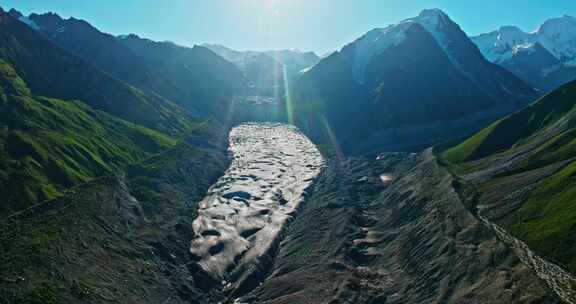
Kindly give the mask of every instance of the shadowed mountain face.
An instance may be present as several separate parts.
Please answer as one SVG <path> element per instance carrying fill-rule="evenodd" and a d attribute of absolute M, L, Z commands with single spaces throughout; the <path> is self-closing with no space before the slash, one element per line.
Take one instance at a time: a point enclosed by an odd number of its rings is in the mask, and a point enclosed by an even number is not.
<path fill-rule="evenodd" d="M 187 113 L 177 106 L 156 95 L 144 93 L 117 80 L 80 59 L 67 53 L 58 47 L 41 37 L 37 32 L 5 13 L 0 13 L 0 58 L 13 67 L 33 93 L 43 96 L 67 99 L 78 99 L 84 101 L 94 108 L 119 117 L 128 121 L 171 133 L 185 132 L 187 128 Z"/>
<path fill-rule="evenodd" d="M 35 203 L 61 195 L 66 189 L 118 170 L 129 164 L 143 159 L 168 148 L 175 144 L 176 138 L 201 130 L 204 126 L 190 117 L 185 110 L 158 96 L 147 94 L 123 83 L 54 45 L 25 24 L 2 12 L 0 16 L 0 84 L 1 88 L 0 135 L 0 195 L 3 199 L 0 208 L 0 212 L 3 216 L 22 209 Z"/>
<path fill-rule="evenodd" d="M 465 135 L 504 114 L 514 111 L 530 100 L 536 94 L 526 84 L 504 69 L 485 60 L 477 48 L 448 16 L 438 10 L 423 11 L 420 16 L 383 29 L 376 29 L 322 61 L 301 77 L 299 85 L 301 95 L 298 102 L 300 106 L 311 103 L 320 104 L 320 113 L 324 114 L 347 152 L 365 151 L 379 147 L 388 150 L 403 150 L 432 144 L 440 141 Z M 311 134 L 319 134 L 321 130 L 313 130 Z"/>
<path fill-rule="evenodd" d="M 10 14 L 21 20 L 49 40 L 70 53 L 79 57 L 105 72 L 120 80 L 145 91 L 157 94 L 178 104 L 200 117 L 225 118 L 229 111 L 230 101 L 235 94 L 245 89 L 245 80 L 236 67 L 203 47 L 188 48 L 165 42 L 156 42 L 141 38 L 135 35 L 116 37 L 102 32 L 85 21 L 72 18 L 64 19 L 53 13 L 39 15 L 35 13 L 26 18 L 13 9 Z"/>

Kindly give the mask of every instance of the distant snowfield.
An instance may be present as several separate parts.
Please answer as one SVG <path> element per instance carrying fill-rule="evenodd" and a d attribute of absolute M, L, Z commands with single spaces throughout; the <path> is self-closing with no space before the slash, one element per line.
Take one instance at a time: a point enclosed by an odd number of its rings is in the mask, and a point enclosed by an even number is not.
<path fill-rule="evenodd" d="M 249 271 L 252 265 L 271 248 L 287 221 L 305 199 L 307 189 L 320 172 L 325 161 L 314 144 L 295 127 L 281 124 L 261 123 L 247 123 L 234 128 L 230 134 L 230 150 L 234 157 L 229 169 L 211 188 L 199 207 L 198 215 L 193 224 L 195 236 L 191 244 L 191 252 L 199 261 L 201 267 L 216 277 L 225 280 L 228 273 L 242 269 Z"/>

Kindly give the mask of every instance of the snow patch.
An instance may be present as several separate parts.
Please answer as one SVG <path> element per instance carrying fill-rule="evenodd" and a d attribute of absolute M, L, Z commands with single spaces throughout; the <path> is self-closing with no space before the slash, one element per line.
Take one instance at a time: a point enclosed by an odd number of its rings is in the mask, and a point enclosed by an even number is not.
<path fill-rule="evenodd" d="M 39 30 L 40 28 L 35 22 L 28 17 L 24 16 L 22 16 L 17 19 L 31 28 L 35 30 Z"/>

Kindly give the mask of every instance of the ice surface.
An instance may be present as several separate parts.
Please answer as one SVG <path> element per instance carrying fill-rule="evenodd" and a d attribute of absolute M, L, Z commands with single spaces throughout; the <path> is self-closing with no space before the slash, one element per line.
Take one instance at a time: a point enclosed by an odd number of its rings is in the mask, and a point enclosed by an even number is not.
<path fill-rule="evenodd" d="M 215 276 L 224 279 L 226 274 L 235 267 L 252 263 L 259 257 L 267 253 L 283 227 L 305 198 L 305 191 L 319 173 L 324 163 L 323 158 L 313 143 L 295 127 L 281 124 L 261 123 L 247 123 L 234 128 L 230 134 L 230 149 L 233 155 L 233 160 L 229 169 L 210 189 L 207 195 L 200 204 L 198 215 L 193 224 L 195 236 L 191 244 L 191 253 L 199 259 L 200 267 Z"/>

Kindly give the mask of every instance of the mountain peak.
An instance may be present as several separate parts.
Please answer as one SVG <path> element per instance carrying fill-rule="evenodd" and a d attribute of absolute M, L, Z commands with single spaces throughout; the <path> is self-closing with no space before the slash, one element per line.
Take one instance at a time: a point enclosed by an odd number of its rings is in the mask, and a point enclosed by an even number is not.
<path fill-rule="evenodd" d="M 387 48 L 398 45 L 404 41 L 407 37 L 407 32 L 412 26 L 416 25 L 421 27 L 432 36 L 437 43 L 449 58 L 452 63 L 459 67 L 459 61 L 452 56 L 453 51 L 451 47 L 455 40 L 468 39 L 465 35 L 455 23 L 440 9 L 435 8 L 433 9 L 425 9 L 416 17 L 406 19 L 396 24 L 390 25 L 384 28 L 378 28 L 370 31 L 353 43 L 358 58 L 355 63 L 354 73 L 354 77 L 359 83 L 363 83 L 363 79 L 364 69 L 372 57 L 381 53 Z"/>
<path fill-rule="evenodd" d="M 543 33 L 558 33 L 566 31 L 571 31 L 576 33 L 576 18 L 568 15 L 564 15 L 564 16 L 556 18 L 549 19 L 545 21 L 539 29 L 538 32 Z"/>
<path fill-rule="evenodd" d="M 407 20 L 413 21 L 419 23 L 423 26 L 429 31 L 433 31 L 438 29 L 440 24 L 446 23 L 446 20 L 450 20 L 447 14 L 446 14 L 441 10 L 437 8 L 433 9 L 426 9 L 421 12 L 418 17 L 409 19 Z"/>
<path fill-rule="evenodd" d="M 502 33 L 503 32 L 509 32 L 513 33 L 520 32 L 524 33 L 521 29 L 516 26 L 510 25 L 504 25 L 506 26 L 501 26 L 498 31 Z"/>
<path fill-rule="evenodd" d="M 19 11 L 13 8 L 9 10 L 8 13 L 9 14 L 15 18 L 18 19 L 24 16 L 23 15 L 20 11 Z"/>
<path fill-rule="evenodd" d="M 447 17 L 447 15 L 445 12 L 438 8 L 433 8 L 431 9 L 425 9 L 420 12 L 419 17 L 432 17 L 436 18 L 443 17 Z"/>

